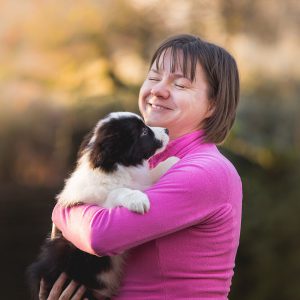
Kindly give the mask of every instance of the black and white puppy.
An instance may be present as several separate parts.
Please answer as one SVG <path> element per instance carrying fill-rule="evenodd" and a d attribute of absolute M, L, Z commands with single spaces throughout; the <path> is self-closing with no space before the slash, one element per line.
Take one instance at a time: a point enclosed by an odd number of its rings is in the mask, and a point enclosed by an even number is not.
<path fill-rule="evenodd" d="M 138 115 L 127 112 L 116 112 L 99 121 L 92 132 L 84 139 L 79 151 L 77 165 L 74 171 L 66 181 L 63 190 L 57 197 L 57 202 L 64 206 L 71 206 L 80 203 L 92 203 L 108 208 L 123 206 L 134 212 L 143 213 L 149 210 L 150 206 L 149 199 L 142 191 L 153 183 L 176 162 L 177 158 L 172 158 L 162 163 L 156 168 L 150 171 L 147 160 L 155 154 L 164 150 L 169 141 L 168 132 L 163 128 L 146 126 L 142 119 Z M 60 274 L 64 271 L 71 278 L 85 285 L 88 289 L 85 295 L 88 299 L 96 299 L 95 294 L 109 298 L 117 293 L 120 282 L 125 254 L 110 257 L 106 256 L 100 257 L 88 254 L 78 249 L 60 235 L 54 226 L 52 231 L 51 238 L 45 241 L 38 260 L 28 268 L 29 281 L 34 299 L 38 299 L 38 295 L 41 278 L 44 278 L 49 293 L 54 283 Z"/>

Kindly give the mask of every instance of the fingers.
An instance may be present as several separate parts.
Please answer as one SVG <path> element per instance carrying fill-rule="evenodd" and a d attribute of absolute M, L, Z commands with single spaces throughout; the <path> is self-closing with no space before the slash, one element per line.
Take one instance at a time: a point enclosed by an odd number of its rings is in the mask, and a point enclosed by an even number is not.
<path fill-rule="evenodd" d="M 41 279 L 40 284 L 39 295 L 39 299 L 42 300 L 46 300 L 47 298 L 47 294 L 46 285 L 44 279 Z"/>
<path fill-rule="evenodd" d="M 67 275 L 64 273 L 62 273 L 58 278 L 54 284 L 51 290 L 49 295 L 48 300 L 58 300 L 62 292 L 63 288 L 64 285 L 67 279 Z"/>
<path fill-rule="evenodd" d="M 70 300 L 72 296 L 76 289 L 77 289 L 78 285 L 75 281 L 72 280 L 61 294 L 59 298 L 59 300 Z"/>
<path fill-rule="evenodd" d="M 64 299 L 68 299 L 71 297 L 67 298 L 62 298 L 63 288 L 68 278 L 66 274 L 67 273 L 61 273 L 58 278 L 55 282 L 51 290 L 49 295 L 48 300 L 55 300 Z M 74 284 L 70 287 L 69 287 L 72 282 L 71 280 L 71 282 L 68 286 L 70 290 Z"/>
<path fill-rule="evenodd" d="M 86 290 L 86 287 L 82 285 L 78 288 L 79 284 L 73 280 L 71 281 L 65 289 L 64 288 L 66 281 L 68 278 L 66 274 L 62 273 L 58 278 L 54 284 L 52 288 L 48 297 L 47 299 L 45 284 L 44 280 L 41 280 L 39 295 L 39 299 L 42 300 L 81 300 Z"/>
<path fill-rule="evenodd" d="M 81 285 L 77 291 L 76 292 L 71 299 L 72 300 L 81 300 L 83 295 L 84 295 L 85 291 L 86 291 L 86 287 L 82 285 Z"/>

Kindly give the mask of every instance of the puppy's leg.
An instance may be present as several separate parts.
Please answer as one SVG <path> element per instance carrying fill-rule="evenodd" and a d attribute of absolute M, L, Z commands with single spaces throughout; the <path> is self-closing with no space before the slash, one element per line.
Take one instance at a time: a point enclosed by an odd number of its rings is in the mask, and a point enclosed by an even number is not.
<path fill-rule="evenodd" d="M 142 192 L 138 190 L 134 190 L 126 188 L 118 188 L 120 189 L 115 189 L 110 192 L 105 203 L 104 207 L 109 208 L 115 207 L 118 206 L 122 206 L 127 208 L 132 211 L 143 214 L 144 213 L 148 211 L 150 207 L 150 203 L 148 198 L 147 195 Z"/>
<path fill-rule="evenodd" d="M 164 174 L 176 163 L 180 160 L 178 157 L 173 156 L 160 163 L 154 168 L 150 170 L 150 174 L 152 182 L 153 183 L 154 183 Z"/>
<path fill-rule="evenodd" d="M 54 223 L 52 223 L 52 229 L 50 239 L 52 240 L 56 238 L 58 231 L 58 230 Z"/>

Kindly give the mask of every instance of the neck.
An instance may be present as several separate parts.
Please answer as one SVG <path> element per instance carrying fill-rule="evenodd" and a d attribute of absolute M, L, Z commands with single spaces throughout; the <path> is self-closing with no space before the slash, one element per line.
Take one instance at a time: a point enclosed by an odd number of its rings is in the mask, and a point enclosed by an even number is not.
<path fill-rule="evenodd" d="M 194 128 L 196 129 L 187 130 L 183 130 L 179 132 L 174 132 L 170 131 L 169 135 L 170 139 L 170 141 L 176 140 L 177 139 L 188 134 L 195 132 L 202 129 L 198 128 Z"/>

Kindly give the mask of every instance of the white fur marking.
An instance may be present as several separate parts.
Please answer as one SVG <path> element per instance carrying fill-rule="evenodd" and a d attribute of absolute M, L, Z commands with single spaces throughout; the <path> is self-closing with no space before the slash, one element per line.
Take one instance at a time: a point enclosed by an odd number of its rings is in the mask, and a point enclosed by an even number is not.
<path fill-rule="evenodd" d="M 141 166 L 135 167 L 125 167 L 121 165 L 117 165 L 117 170 L 109 174 L 102 171 L 98 168 L 92 169 L 89 158 L 91 149 L 97 137 L 97 133 L 101 126 L 113 119 L 125 117 L 136 117 L 142 120 L 141 117 L 133 113 L 125 112 L 110 113 L 105 119 L 99 121 L 94 129 L 93 135 L 82 155 L 78 162 L 76 169 L 66 181 L 64 188 L 57 198 L 58 203 L 64 206 L 70 206 L 80 202 L 87 203 L 97 204 L 104 207 L 111 208 L 118 206 L 122 206 L 127 208 L 132 211 L 143 214 L 148 211 L 150 207 L 150 203 L 147 195 L 141 192 L 152 184 L 175 163 L 179 160 L 177 159 L 170 160 L 166 163 L 162 163 L 150 171 L 146 160 Z M 97 279 L 104 282 L 109 288 L 94 293 L 104 295 L 102 296 L 110 297 L 117 292 L 120 282 L 125 253 L 120 255 L 112 256 L 112 269 L 107 272 L 103 272 L 98 275 Z M 162 147 L 155 152 L 157 153 L 163 151 L 169 142 L 169 138 L 164 128 L 154 127 L 150 127 L 156 138 L 162 142 Z"/>
<path fill-rule="evenodd" d="M 153 132 L 154 132 L 155 138 L 161 141 L 163 145 L 162 144 L 162 148 L 158 149 L 157 150 L 155 153 L 156 154 L 161 152 L 164 151 L 169 141 L 169 137 L 167 133 L 165 132 L 165 128 L 157 127 L 150 127 Z"/>

